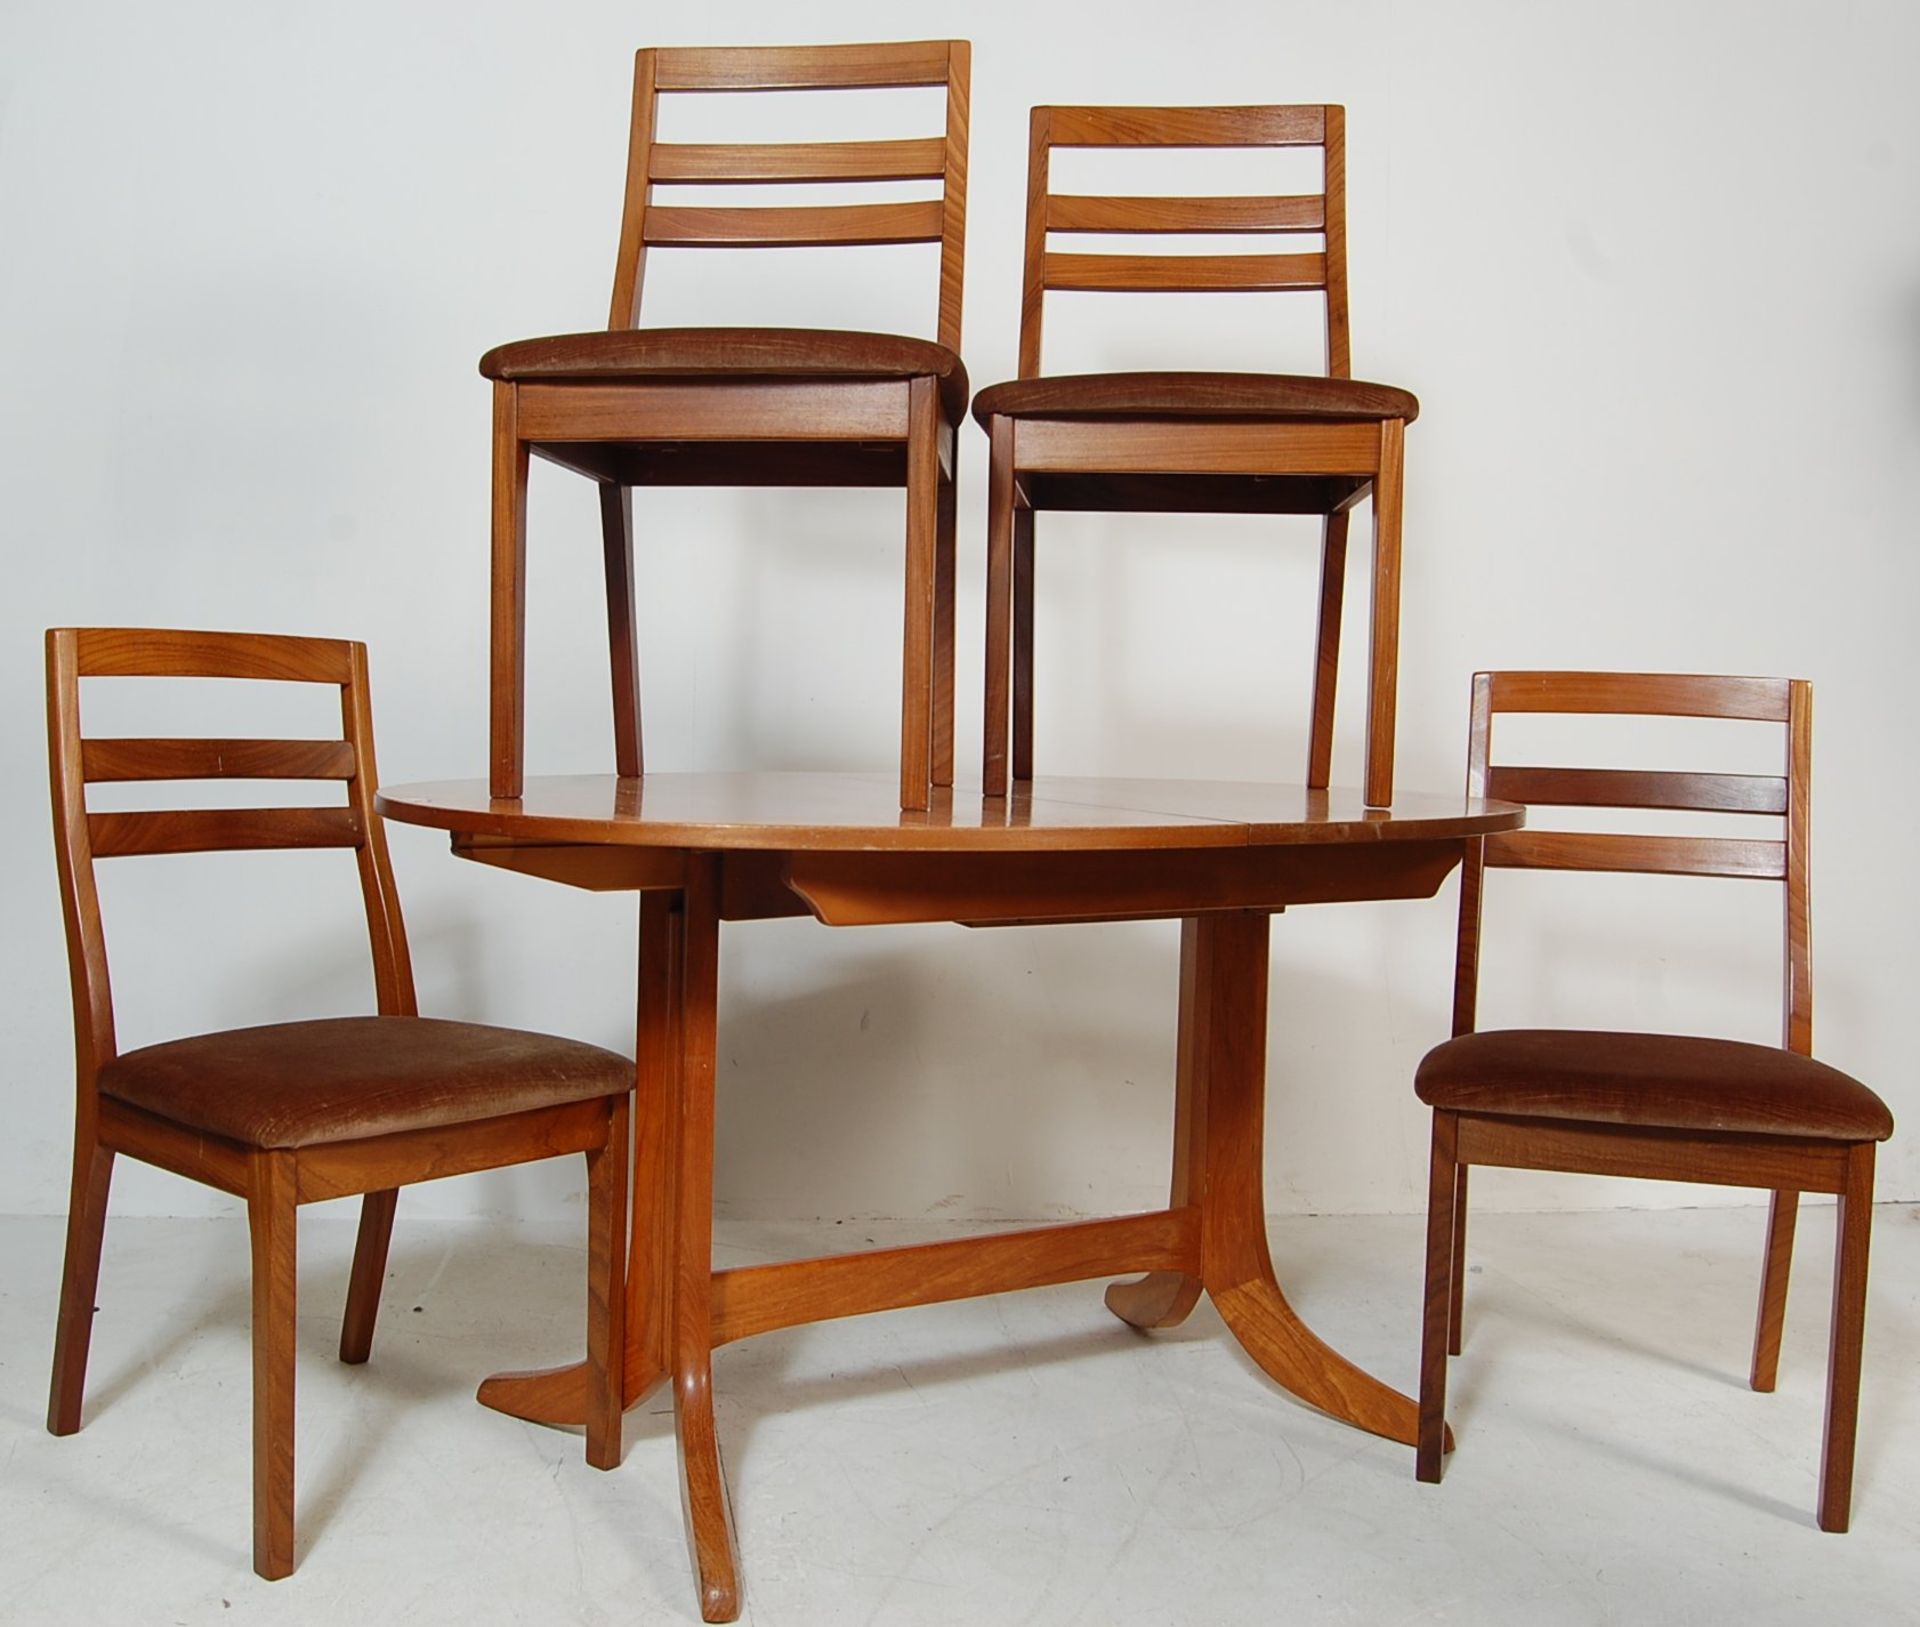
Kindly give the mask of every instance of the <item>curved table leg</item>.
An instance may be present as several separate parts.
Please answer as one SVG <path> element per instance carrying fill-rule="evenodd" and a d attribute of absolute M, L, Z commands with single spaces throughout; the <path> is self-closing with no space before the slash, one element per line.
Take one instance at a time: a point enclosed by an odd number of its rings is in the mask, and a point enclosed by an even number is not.
<path fill-rule="evenodd" d="M 716 858 L 705 856 L 691 860 L 680 925 L 676 1008 L 679 1088 L 675 1095 L 676 1119 L 669 1138 L 677 1151 L 674 1170 L 671 1334 L 675 1408 L 684 1517 L 705 1621 L 734 1621 L 741 1609 L 733 1523 L 715 1426 L 711 1380 L 712 1320 L 712 1194 L 716 1052 L 719 866 Z"/>
<path fill-rule="evenodd" d="M 1195 1007 L 1200 962 L 1199 937 L 1191 921 L 1183 923 L 1180 968 L 1180 1022 L 1177 1039 L 1175 1113 L 1170 1208 L 1182 1208 L 1199 1200 L 1203 1185 L 1205 1134 L 1204 1064 L 1198 1050 L 1200 1027 L 1189 1018 Z M 1203 1284 L 1199 1278 L 1185 1271 L 1164 1271 L 1108 1286 L 1104 1304 L 1120 1319 L 1141 1330 L 1175 1327 L 1185 1320 L 1197 1303 Z"/>
<path fill-rule="evenodd" d="M 1223 1320 L 1251 1358 L 1280 1385 L 1312 1405 L 1361 1428 L 1413 1446 L 1417 1436 L 1417 1404 L 1341 1356 L 1305 1326 L 1283 1295 L 1275 1276 L 1266 1238 L 1262 1163 L 1269 917 L 1259 912 L 1231 912 L 1190 918 L 1182 924 L 1181 1056 L 1192 1075 L 1188 1158 L 1203 1160 L 1204 1176 L 1198 1187 L 1202 1212 L 1202 1281 Z"/>
<path fill-rule="evenodd" d="M 678 897 L 665 891 L 640 894 L 636 1101 L 632 1115 L 634 1150 L 625 1324 L 624 1404 L 630 1410 L 665 1380 L 669 1365 L 668 1330 L 672 1276 L 673 1163 L 670 1133 L 674 1122 L 683 966 Z M 476 1396 L 482 1405 L 524 1420 L 554 1427 L 583 1426 L 587 1421 L 588 1379 L 586 1363 L 582 1360 L 544 1369 L 498 1373 L 483 1381 Z"/>

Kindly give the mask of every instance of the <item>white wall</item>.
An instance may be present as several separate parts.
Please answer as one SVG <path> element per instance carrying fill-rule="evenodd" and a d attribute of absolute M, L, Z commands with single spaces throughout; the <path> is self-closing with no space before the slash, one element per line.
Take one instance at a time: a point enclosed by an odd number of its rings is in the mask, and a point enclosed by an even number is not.
<path fill-rule="evenodd" d="M 1343 101 L 1348 107 L 1356 371 L 1415 388 L 1425 408 L 1409 439 L 1401 783 L 1458 783 L 1468 674 L 1479 665 L 1585 665 L 1801 673 L 1819 686 L 1815 856 L 1820 1049 L 1920 1123 L 1911 1041 L 1916 559 L 1920 467 L 1920 11 L 1897 1 L 1852 6 L 1260 4 L 1075 6 L 733 5 L 707 17 L 627 5 L 75 6 L 20 0 L 0 14 L 0 717 L 8 798 L 0 806 L 0 1035 L 8 1070 L 0 1210 L 64 1205 L 70 1057 L 60 928 L 45 805 L 39 632 L 57 622 L 182 624 L 356 635 L 371 643 L 386 778 L 471 777 L 483 767 L 488 393 L 473 362 L 493 342 L 598 323 L 612 266 L 632 47 L 647 42 L 972 36 L 975 67 L 966 356 L 977 384 L 1013 371 L 1026 108 L 1037 101 Z M 1172 926 L 846 933 L 789 921 L 730 930 L 724 985 L 721 1201 L 738 1213 L 1050 1216 L 1157 1203 L 1169 1126 L 1175 933 Z M 651 761 L 659 768 L 887 765 L 895 742 L 898 494 L 644 494 L 641 608 Z M 1313 532 L 1260 521 L 1060 517 L 1043 528 L 1039 745 L 1055 771 L 1292 778 L 1302 757 Z M 1433 903 L 1300 911 L 1275 923 L 1269 1200 L 1275 1209 L 1412 1209 L 1421 1202 L 1424 1128 L 1408 1079 L 1446 1024 L 1453 884 Z M 364 1007 L 362 953 L 332 857 L 160 861 L 108 877 L 124 1045 L 203 1026 Z M 1656 883 L 1575 914 L 1586 888 L 1504 878 L 1486 1020 L 1637 1023 L 1773 1037 L 1777 910 L 1762 890 Z M 426 1009 L 630 1042 L 634 904 L 459 865 L 431 835 L 394 832 Z M 533 489 L 532 768 L 608 767 L 591 501 L 584 482 L 542 470 Z M 803 320 L 931 330 L 931 262 L 903 249 L 872 260 L 657 257 L 650 321 Z M 1050 365 L 1294 365 L 1269 307 L 1224 299 L 1189 311 L 1085 300 L 1055 325 Z M 963 763 L 977 751 L 984 446 L 963 432 L 961 610 Z M 572 1167 L 507 1173 L 420 1193 L 420 1208 L 557 1214 L 579 1198 Z M 1692 1192 L 1536 1178 L 1482 1183 L 1485 1200 L 1516 1205 L 1693 1201 Z M 133 1168 L 116 1188 L 122 1211 L 198 1213 L 221 1200 Z M 1911 1137 L 1884 1156 L 1883 1195 L 1920 1197 Z M 1343 705 L 1342 778 L 1358 775 L 1358 685 Z M 152 727 L 102 684 L 97 725 Z"/>

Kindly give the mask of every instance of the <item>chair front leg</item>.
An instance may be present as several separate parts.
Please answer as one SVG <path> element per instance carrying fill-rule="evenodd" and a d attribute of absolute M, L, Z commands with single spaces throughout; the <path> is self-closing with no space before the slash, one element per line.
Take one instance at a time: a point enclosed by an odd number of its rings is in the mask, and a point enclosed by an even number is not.
<path fill-rule="evenodd" d="M 494 386 L 490 670 L 490 791 L 494 797 L 510 799 L 522 796 L 524 778 L 526 529 L 529 452 L 517 429 L 517 386 L 502 381 Z"/>
<path fill-rule="evenodd" d="M 1845 1532 L 1849 1527 L 1866 1304 L 1875 1144 L 1868 1141 L 1850 1146 L 1845 1190 L 1840 1194 L 1836 1225 L 1836 1257 L 1829 1359 L 1828 1393 L 1823 1444 L 1818 1520 L 1822 1531 Z"/>
<path fill-rule="evenodd" d="M 1404 422 L 1389 419 L 1381 425 L 1380 466 L 1374 482 L 1373 506 L 1374 536 L 1368 700 L 1368 730 L 1365 768 L 1365 801 L 1368 807 L 1390 807 L 1393 793 L 1397 699 L 1403 485 Z"/>
<path fill-rule="evenodd" d="M 1427 1238 L 1425 1257 L 1416 1470 L 1419 1481 L 1436 1483 L 1441 1479 L 1445 1440 L 1445 1402 L 1447 1375 L 1447 1351 L 1455 1230 L 1457 1115 L 1437 1109 L 1433 1115 Z"/>
<path fill-rule="evenodd" d="M 994 415 L 989 428 L 988 514 L 985 625 L 985 678 L 983 708 L 983 791 L 987 797 L 1002 797 L 1007 793 L 1009 773 L 1010 680 L 1012 657 L 1013 576 L 1015 509 L 1014 486 L 1014 421 Z"/>
<path fill-rule="evenodd" d="M 294 1568 L 294 1397 L 295 1393 L 297 1166 L 294 1152 L 263 1151 L 250 1155 L 247 1198 L 251 1244 L 251 1335 L 253 1359 L 253 1445 L 254 1569 L 266 1580 L 284 1579 Z"/>

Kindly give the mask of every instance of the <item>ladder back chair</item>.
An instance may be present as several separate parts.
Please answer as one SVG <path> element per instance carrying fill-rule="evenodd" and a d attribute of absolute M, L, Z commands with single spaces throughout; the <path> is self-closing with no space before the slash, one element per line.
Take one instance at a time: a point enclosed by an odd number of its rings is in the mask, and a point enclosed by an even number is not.
<path fill-rule="evenodd" d="M 1470 843 L 1462 877 L 1452 1038 L 1429 1053 L 1416 1072 L 1416 1093 L 1433 1111 L 1417 1470 L 1420 1480 L 1440 1479 L 1447 1354 L 1460 1352 L 1468 1167 L 1476 1164 L 1748 1186 L 1772 1191 L 1750 1378 L 1755 1391 L 1774 1389 L 1799 1192 L 1837 1193 L 1839 1203 L 1819 1524 L 1831 1532 L 1848 1527 L 1861 1365 L 1875 1145 L 1893 1130 L 1889 1109 L 1867 1086 L 1812 1058 L 1808 839 L 1812 690 L 1803 680 L 1572 672 L 1492 672 L 1474 677 L 1469 752 L 1468 793 L 1544 806 L 1703 812 L 1761 816 L 1780 821 L 1778 838 L 1556 831 L 1529 828 Z M 1784 1023 L 1781 1047 L 1689 1036 L 1568 1030 L 1475 1030 L 1483 884 L 1488 869 L 1543 869 L 1758 879 L 1781 883 L 1784 895 Z M 1508 713 L 1605 714 L 1746 720 L 1779 726 L 1785 742 L 1783 773 L 1768 775 L 1492 765 L 1493 718 Z"/>
<path fill-rule="evenodd" d="M 1306 781 L 1316 789 L 1329 784 L 1349 512 L 1370 494 L 1375 518 L 1365 797 L 1370 806 L 1390 803 L 1393 768 L 1404 428 L 1419 412 L 1411 393 L 1350 378 L 1343 107 L 1313 105 L 1179 108 L 1039 107 L 1032 109 L 1018 379 L 981 390 L 972 407 L 990 442 L 984 780 L 990 796 L 1033 776 L 1034 517 L 1041 510 L 1318 514 L 1325 521 Z M 1326 376 L 1236 372 L 1130 372 L 1042 376 L 1042 336 L 1046 295 L 1068 292 L 1191 293 L 1313 291 L 1325 295 Z M 1320 148 L 1323 158 L 1321 190 L 1313 195 L 1144 197 L 1072 195 L 1052 191 L 1049 158 L 1055 148 Z M 1212 254 L 1059 252 L 1050 245 L 1055 234 L 1136 234 L 1173 239 L 1186 234 L 1319 235 L 1318 252 Z"/>
<path fill-rule="evenodd" d="M 46 640 L 53 819 L 75 1014 L 77 1101 L 73 1180 L 48 1417 L 54 1435 L 78 1430 L 112 1165 L 121 1153 L 245 1199 L 252 1243 L 254 1569 L 269 1580 L 294 1569 L 293 1505 L 296 1206 L 364 1194 L 340 1343 L 342 1361 L 363 1363 L 369 1356 L 399 1186 L 574 1152 L 586 1154 L 589 1186 L 589 1462 L 611 1469 L 620 1457 L 628 1102 L 634 1067 L 616 1053 L 570 1040 L 418 1015 L 407 942 L 381 823 L 373 807 L 375 776 L 365 645 L 317 638 L 124 629 L 53 629 Z M 293 848 L 344 848 L 356 861 L 371 946 L 377 1015 L 281 1023 L 176 1039 L 123 1052 L 117 1044 L 95 862 L 124 856 Z M 342 705 L 339 739 L 85 738 L 80 724 L 81 679 L 154 676 L 288 681 L 337 687 Z M 329 806 L 88 811 L 87 787 L 104 781 L 287 780 L 333 782 L 345 797 Z"/>
<path fill-rule="evenodd" d="M 637 52 L 624 209 L 608 330 L 509 343 L 486 353 L 479 370 L 494 383 L 491 707 L 491 787 L 495 797 L 518 797 L 524 785 L 526 494 L 530 452 L 596 481 L 602 522 L 617 773 L 637 777 L 644 769 L 635 617 L 632 487 L 655 485 L 905 487 L 906 506 L 900 772 L 902 808 L 926 809 L 931 785 L 952 785 L 955 429 L 967 406 L 968 382 L 960 359 L 970 48 L 965 40 L 873 45 L 643 49 Z M 648 250 L 939 244 L 936 339 L 837 330 L 751 327 L 645 328 L 638 325 Z M 655 140 L 659 98 L 673 93 L 882 89 L 945 87 L 945 129 L 921 138 L 806 143 L 672 143 Z M 675 187 L 939 181 L 940 197 L 921 201 L 763 207 L 718 207 L 672 203 Z"/>

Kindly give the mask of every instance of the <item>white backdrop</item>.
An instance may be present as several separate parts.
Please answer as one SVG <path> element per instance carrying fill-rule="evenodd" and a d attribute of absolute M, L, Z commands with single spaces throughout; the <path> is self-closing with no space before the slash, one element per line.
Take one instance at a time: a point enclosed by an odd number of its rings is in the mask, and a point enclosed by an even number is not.
<path fill-rule="evenodd" d="M 40 630 L 58 622 L 194 625 L 359 636 L 371 644 L 384 777 L 395 782 L 483 771 L 489 404 L 473 363 L 492 343 L 601 321 L 618 222 L 632 48 L 640 44 L 971 36 L 974 110 L 965 354 L 977 386 L 1014 369 L 1027 107 L 1039 101 L 1346 103 L 1356 373 L 1416 389 L 1424 411 L 1409 435 L 1401 784 L 1456 785 L 1475 667 L 1577 665 L 1794 673 L 1816 681 L 1817 1048 L 1920 1121 L 1907 999 L 1920 974 L 1911 855 L 1920 430 L 1920 12 L 1907 5 L 1235 4 L 1066 6 L 740 3 L 712 13 L 623 5 L 88 5 L 16 0 L 0 13 L 0 729 L 0 966 L 7 1086 L 0 1211 L 63 1207 L 71 1092 L 67 994 L 44 790 Z M 1170 1127 L 1174 927 L 845 932 L 785 921 L 729 929 L 723 989 L 720 1203 L 733 1213 L 1054 1217 L 1159 1203 Z M 885 767 L 896 746 L 899 494 L 642 493 L 641 607 L 650 763 L 660 768 Z M 1064 517 L 1042 528 L 1039 711 L 1045 769 L 1292 779 L 1302 758 L 1315 531 L 1270 521 Z M 1454 885 L 1433 902 L 1301 911 L 1274 924 L 1269 1202 L 1277 1210 L 1402 1210 L 1422 1202 L 1425 1122 L 1408 1080 L 1447 1022 Z M 1774 1038 L 1778 907 L 1770 889 L 1498 878 L 1485 1021 L 1614 1022 Z M 107 876 L 123 1046 L 208 1026 L 362 1009 L 370 997 L 343 858 L 166 859 Z M 424 1007 L 630 1045 L 634 904 L 460 865 L 426 832 L 394 830 Z M 533 488 L 530 734 L 534 772 L 609 767 L 594 511 L 586 483 L 541 469 Z M 932 331 L 931 251 L 654 257 L 649 321 L 795 321 Z M 1308 303 L 1220 297 L 1191 307 L 1080 298 L 1050 323 L 1049 366 L 1318 366 Z M 962 432 L 960 737 L 969 767 L 979 740 L 984 438 Z M 559 1216 L 580 1202 L 571 1164 L 425 1188 L 419 1210 Z M 1696 1201 L 1694 1191 L 1533 1177 L 1483 1182 L 1483 1201 L 1524 1206 Z M 115 1188 L 120 1212 L 204 1213 L 225 1200 L 131 1167 Z M 1882 1195 L 1920 1197 L 1910 1137 L 1884 1155 Z M 1358 778 L 1360 685 L 1348 682 L 1336 774 Z M 166 727 L 101 684 L 95 726 Z M 1222 163 L 1213 190 L 1258 184 Z"/>

